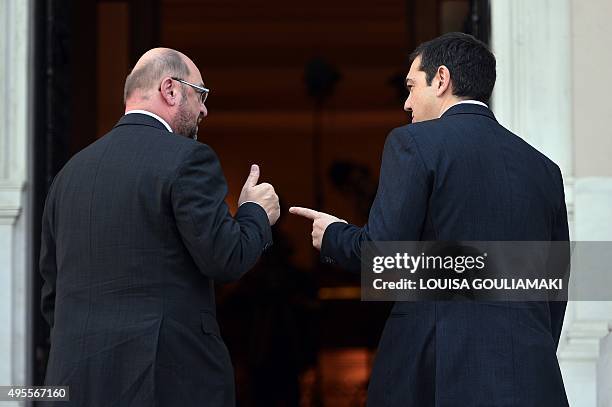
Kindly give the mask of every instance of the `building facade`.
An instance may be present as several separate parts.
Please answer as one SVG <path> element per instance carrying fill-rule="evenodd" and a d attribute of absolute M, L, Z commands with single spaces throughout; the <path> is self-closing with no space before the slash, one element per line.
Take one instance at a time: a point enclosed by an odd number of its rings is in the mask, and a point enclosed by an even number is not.
<path fill-rule="evenodd" d="M 608 19 L 612 14 L 612 3 L 605 0 L 491 0 L 492 47 L 498 61 L 498 78 L 492 107 L 500 122 L 546 154 L 561 167 L 565 181 L 565 190 L 572 241 L 612 241 L 612 130 L 607 122 L 610 105 L 608 95 L 612 94 L 612 84 L 606 77 L 612 62 L 612 52 L 607 40 L 612 34 Z M 0 215 L 0 362 L 0 384 L 28 384 L 32 383 L 35 356 L 32 351 L 33 316 L 36 312 L 34 281 L 37 254 L 33 248 L 36 215 L 33 209 L 33 182 L 34 146 L 41 141 L 35 129 L 31 113 L 39 91 L 33 82 L 35 3 L 31 0 L 2 0 L 0 4 L 0 25 L 4 33 L 0 36 Z M 578 301 L 569 304 L 558 354 L 571 406 L 580 407 L 612 407 L 612 302 Z"/>

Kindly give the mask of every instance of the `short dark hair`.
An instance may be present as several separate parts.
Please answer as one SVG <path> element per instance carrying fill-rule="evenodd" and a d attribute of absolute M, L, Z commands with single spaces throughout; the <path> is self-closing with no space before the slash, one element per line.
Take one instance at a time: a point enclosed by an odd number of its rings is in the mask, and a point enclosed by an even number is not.
<path fill-rule="evenodd" d="M 425 72 L 428 86 L 430 85 L 439 67 L 445 65 L 451 73 L 453 95 L 460 97 L 466 97 L 487 103 L 491 96 L 496 78 L 496 61 L 494 56 L 485 44 L 471 35 L 457 32 L 448 33 L 419 45 L 410 56 L 410 63 L 420 56 L 420 70 Z"/>

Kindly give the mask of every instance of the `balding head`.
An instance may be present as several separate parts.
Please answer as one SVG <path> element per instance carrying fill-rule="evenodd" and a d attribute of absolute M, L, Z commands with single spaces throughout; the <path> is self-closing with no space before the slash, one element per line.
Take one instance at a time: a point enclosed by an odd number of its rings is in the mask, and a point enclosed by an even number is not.
<path fill-rule="evenodd" d="M 135 96 L 147 100 L 150 96 L 150 91 L 156 91 L 162 78 L 167 76 L 185 78 L 191 74 L 188 65 L 188 58 L 183 54 L 170 48 L 155 48 L 146 52 L 138 61 L 129 75 L 127 76 L 124 89 L 124 104 L 131 97 Z"/>
<path fill-rule="evenodd" d="M 153 113 L 167 122 L 174 132 L 190 137 L 197 138 L 198 124 L 208 113 L 201 96 L 204 86 L 200 72 L 192 60 L 180 52 L 166 48 L 156 48 L 148 51 L 140 58 L 126 79 L 124 93 L 124 99 L 126 111 L 143 110 Z"/>

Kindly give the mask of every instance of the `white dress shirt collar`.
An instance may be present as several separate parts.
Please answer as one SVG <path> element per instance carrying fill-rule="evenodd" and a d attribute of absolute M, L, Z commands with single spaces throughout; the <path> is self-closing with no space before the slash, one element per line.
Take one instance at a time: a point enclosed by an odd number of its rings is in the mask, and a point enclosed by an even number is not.
<path fill-rule="evenodd" d="M 476 100 L 463 100 L 461 101 L 456 103 L 450 106 L 441 113 L 440 117 L 447 111 L 454 106 L 461 104 L 474 104 L 483 106 L 487 108 L 488 108 L 488 105 L 480 101 Z"/>
<path fill-rule="evenodd" d="M 171 128 L 167 122 L 163 119 L 157 115 L 151 112 L 144 110 L 130 110 L 125 113 L 125 115 L 129 114 L 136 113 L 147 115 L 154 118 L 163 124 L 169 132 L 173 132 Z"/>

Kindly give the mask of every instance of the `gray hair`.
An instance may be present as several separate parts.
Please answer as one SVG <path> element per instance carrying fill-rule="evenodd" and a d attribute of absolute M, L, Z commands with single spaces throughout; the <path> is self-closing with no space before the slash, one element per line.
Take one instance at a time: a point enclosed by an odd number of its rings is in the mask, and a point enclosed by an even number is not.
<path fill-rule="evenodd" d="M 179 52 L 171 49 L 161 51 L 160 55 L 145 62 L 138 69 L 134 68 L 130 74 L 126 78 L 124 89 L 124 104 L 135 90 L 149 90 L 158 81 L 165 76 L 169 76 L 183 78 L 189 76 L 190 72 L 187 65 Z"/>

